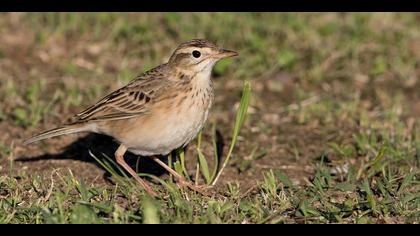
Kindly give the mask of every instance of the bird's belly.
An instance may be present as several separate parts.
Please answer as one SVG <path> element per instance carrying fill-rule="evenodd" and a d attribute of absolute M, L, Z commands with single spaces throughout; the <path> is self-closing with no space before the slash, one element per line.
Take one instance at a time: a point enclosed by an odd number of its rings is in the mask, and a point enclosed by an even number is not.
<path fill-rule="evenodd" d="M 138 125 L 142 127 L 132 127 L 132 135 L 127 136 L 126 140 L 121 141 L 127 146 L 129 151 L 133 152 L 134 154 L 146 156 L 153 155 L 165 155 L 169 153 L 173 150 L 189 143 L 198 133 L 202 128 L 207 118 L 209 107 L 195 106 L 185 106 L 180 109 L 159 113 L 159 116 L 152 116 L 145 120 L 143 124 L 139 122 Z"/>

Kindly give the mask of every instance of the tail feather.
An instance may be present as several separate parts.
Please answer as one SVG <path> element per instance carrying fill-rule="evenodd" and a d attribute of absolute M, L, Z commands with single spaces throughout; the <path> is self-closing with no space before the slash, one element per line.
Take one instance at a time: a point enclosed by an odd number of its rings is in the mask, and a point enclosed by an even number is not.
<path fill-rule="evenodd" d="M 22 143 L 25 145 L 30 144 L 38 141 L 54 137 L 64 135 L 76 133 L 86 131 L 88 131 L 87 127 L 83 126 L 64 126 L 66 127 L 61 127 L 46 131 L 27 139 Z"/>

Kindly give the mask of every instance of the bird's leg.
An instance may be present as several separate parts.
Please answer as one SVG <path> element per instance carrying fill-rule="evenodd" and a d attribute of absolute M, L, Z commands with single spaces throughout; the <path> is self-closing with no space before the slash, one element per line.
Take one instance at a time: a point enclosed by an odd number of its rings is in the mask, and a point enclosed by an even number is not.
<path fill-rule="evenodd" d="M 188 182 L 184 177 L 179 174 L 174 170 L 168 166 L 168 165 L 161 161 L 158 157 L 154 156 L 153 155 L 152 159 L 161 166 L 175 177 L 181 185 L 183 185 Z"/>
<path fill-rule="evenodd" d="M 135 171 L 126 163 L 124 159 L 124 155 L 127 149 L 123 144 L 121 144 L 115 153 L 115 157 L 118 164 L 120 165 L 134 177 L 139 184 L 144 188 L 146 192 L 152 196 L 157 196 L 157 195 L 147 183 L 139 177 Z"/>
<path fill-rule="evenodd" d="M 199 186 L 196 186 L 192 183 L 186 180 L 182 175 L 178 174 L 178 173 L 163 162 L 157 157 L 155 156 L 150 157 L 157 163 L 174 176 L 177 180 L 180 186 L 183 187 L 187 186 L 187 187 L 200 193 L 204 195 L 207 195 L 203 192 L 203 188 Z"/>

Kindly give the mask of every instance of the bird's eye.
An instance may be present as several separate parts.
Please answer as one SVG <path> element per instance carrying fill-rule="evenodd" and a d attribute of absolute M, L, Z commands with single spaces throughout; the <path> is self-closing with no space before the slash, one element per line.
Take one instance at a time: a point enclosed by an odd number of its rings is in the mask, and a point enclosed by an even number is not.
<path fill-rule="evenodd" d="M 201 54 L 199 51 L 195 50 L 192 52 L 193 57 L 198 58 L 202 55 Z"/>

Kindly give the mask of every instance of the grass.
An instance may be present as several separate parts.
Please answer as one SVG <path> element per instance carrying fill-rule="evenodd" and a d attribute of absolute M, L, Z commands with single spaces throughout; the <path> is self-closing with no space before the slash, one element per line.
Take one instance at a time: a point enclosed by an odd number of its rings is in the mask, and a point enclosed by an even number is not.
<path fill-rule="evenodd" d="M 0 130 L 0 223 L 420 223 L 419 164 L 420 141 L 418 119 L 420 113 L 419 80 L 419 13 L 159 13 L 12 13 L 0 15 Z M 110 91 L 119 87 L 141 72 L 165 61 L 175 46 L 181 42 L 195 37 L 206 38 L 240 53 L 239 57 L 218 63 L 214 71 L 216 98 L 207 126 L 187 150 L 180 150 L 169 157 L 174 169 L 195 183 L 214 185 L 208 197 L 185 189 L 179 189 L 171 176 L 150 171 L 139 171 L 161 195 L 155 199 L 147 197 L 141 188 L 116 165 L 112 155 L 103 151 L 101 141 L 63 137 L 28 147 L 19 147 L 19 141 L 41 130 L 53 127 Z M 148 162 L 142 158 L 131 164 L 141 170 Z M 18 159 L 29 157 L 37 161 L 23 162 Z M 44 154 L 56 155 L 53 159 L 44 158 Z"/>
<path fill-rule="evenodd" d="M 1 223 L 158 223 L 278 223 L 308 222 L 317 223 L 326 222 L 351 223 L 376 222 L 371 219 L 378 217 L 385 222 L 392 221 L 392 216 L 399 215 L 404 217 L 407 223 L 417 222 L 418 212 L 412 209 L 419 205 L 417 193 L 412 193 L 405 189 L 415 187 L 414 172 L 403 179 L 394 176 L 385 183 L 378 179 L 367 179 L 355 184 L 350 180 L 339 184 L 329 183 L 330 173 L 320 170 L 313 181 L 305 188 L 295 186 L 286 179 L 279 178 L 280 173 L 268 172 L 252 193 L 242 197 L 235 184 L 230 184 L 224 191 L 225 196 L 213 197 L 205 197 L 192 193 L 181 192 L 174 186 L 167 191 L 163 199 L 152 199 L 143 194 L 141 190 L 130 185 L 120 184 L 106 187 L 86 186 L 82 181 L 78 180 L 70 173 L 65 176 L 60 176 L 55 184 L 53 193 L 45 200 L 46 192 L 53 182 L 40 179 L 35 179 L 23 185 L 18 184 L 18 180 L 2 177 L 1 182 L 3 194 L 10 194 L 9 198 L 1 200 Z M 124 207 L 119 203 L 120 198 L 125 198 Z M 27 197 L 39 200 L 30 202 L 26 201 Z"/>

